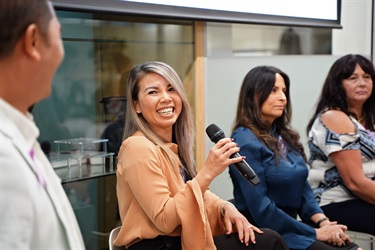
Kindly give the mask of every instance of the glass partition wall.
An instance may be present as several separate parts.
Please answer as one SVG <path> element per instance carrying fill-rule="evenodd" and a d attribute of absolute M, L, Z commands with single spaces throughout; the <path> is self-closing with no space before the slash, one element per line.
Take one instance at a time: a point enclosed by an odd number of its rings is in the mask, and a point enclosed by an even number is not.
<path fill-rule="evenodd" d="M 193 22 L 168 20 L 139 18 L 123 16 L 61 11 L 56 11 L 62 26 L 62 34 L 65 52 L 65 57 L 54 79 L 52 95 L 47 99 L 35 105 L 33 112 L 36 122 L 40 129 L 40 143 L 50 144 L 51 152 L 56 150 L 55 140 L 78 138 L 100 138 L 111 123 L 124 116 L 124 99 L 126 95 L 126 79 L 128 71 L 136 64 L 153 60 L 163 61 L 174 67 L 184 83 L 187 90 L 194 88 L 190 76 L 194 58 L 194 47 Z M 117 153 L 117 148 L 112 150 L 110 141 L 108 141 L 109 150 Z M 190 95 L 190 101 L 195 99 Z M 194 93 L 191 89 L 188 93 Z"/>
<path fill-rule="evenodd" d="M 266 25 L 244 24 L 217 23 L 207 22 L 207 57 L 226 57 L 230 56 L 239 57 L 275 56 L 296 55 L 330 55 L 332 51 L 332 29 L 328 28 L 297 27 L 289 26 Z"/>
<path fill-rule="evenodd" d="M 184 84 L 192 106 L 194 106 L 194 21 L 179 21 L 125 16 L 121 15 L 65 11 L 57 10 L 57 14 L 62 27 L 62 36 L 65 53 L 65 57 L 53 80 L 51 97 L 34 105 L 32 110 L 36 123 L 40 130 L 39 140 L 43 150 L 49 158 L 62 183 L 77 217 L 84 240 L 87 249 L 108 249 L 108 238 L 110 230 L 119 224 L 117 208 L 115 165 L 117 153 L 122 141 L 126 102 L 126 79 L 129 71 L 134 65 L 152 60 L 163 61 L 169 64 L 176 70 Z"/>

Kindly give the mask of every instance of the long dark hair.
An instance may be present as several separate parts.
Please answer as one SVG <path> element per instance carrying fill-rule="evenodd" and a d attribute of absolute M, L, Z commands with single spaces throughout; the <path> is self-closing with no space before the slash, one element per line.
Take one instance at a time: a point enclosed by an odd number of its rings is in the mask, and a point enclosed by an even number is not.
<path fill-rule="evenodd" d="M 358 118 L 355 114 L 349 111 L 346 95 L 342 85 L 342 80 L 349 78 L 353 73 L 357 64 L 361 67 L 363 71 L 370 75 L 373 83 L 375 82 L 375 71 L 373 63 L 363 56 L 355 54 L 349 54 L 337 59 L 331 67 L 325 80 L 314 114 L 310 120 L 307 127 L 307 132 L 308 134 L 317 116 L 325 109 L 332 109 L 339 110 L 348 115 Z M 363 106 L 364 119 L 366 128 L 372 131 L 375 131 L 374 125 L 375 123 L 375 88 L 373 87 L 371 95 L 366 101 Z"/>
<path fill-rule="evenodd" d="M 269 66 L 259 66 L 250 70 L 245 77 L 241 87 L 239 96 L 236 116 L 232 132 L 239 127 L 243 126 L 248 128 L 269 148 L 273 151 L 276 156 L 276 161 L 280 153 L 278 139 L 272 136 L 272 131 L 274 125 L 277 133 L 281 135 L 291 148 L 298 151 L 306 159 L 303 146 L 299 141 L 300 137 L 299 134 L 290 127 L 292 112 L 290 96 L 290 80 L 287 74 L 275 67 Z M 270 94 L 274 87 L 277 73 L 281 75 L 285 82 L 286 88 L 285 96 L 287 100 L 287 104 L 282 115 L 274 120 L 273 126 L 261 119 L 261 107 Z"/>

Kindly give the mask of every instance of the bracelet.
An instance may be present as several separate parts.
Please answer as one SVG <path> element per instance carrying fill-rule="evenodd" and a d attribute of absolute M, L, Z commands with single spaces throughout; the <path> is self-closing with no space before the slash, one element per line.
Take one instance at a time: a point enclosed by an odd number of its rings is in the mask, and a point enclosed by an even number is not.
<path fill-rule="evenodd" d="M 224 202 L 221 206 L 220 213 L 221 211 L 221 216 L 224 217 L 225 216 L 224 207 L 228 204 L 230 204 L 234 206 L 232 203 L 227 201 L 228 202 Z"/>
<path fill-rule="evenodd" d="M 316 224 L 318 228 L 319 226 L 320 228 L 320 224 L 324 221 L 329 219 L 325 217 L 324 217 L 320 219 L 319 219 Z"/>

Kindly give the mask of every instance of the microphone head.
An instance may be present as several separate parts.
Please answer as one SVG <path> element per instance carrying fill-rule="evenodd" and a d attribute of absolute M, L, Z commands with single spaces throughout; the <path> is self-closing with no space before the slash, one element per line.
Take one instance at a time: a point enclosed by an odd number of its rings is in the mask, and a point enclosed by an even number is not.
<path fill-rule="evenodd" d="M 206 132 L 208 136 L 212 142 L 217 143 L 220 139 L 225 138 L 225 134 L 224 133 L 217 125 L 213 124 L 211 124 L 206 128 Z"/>

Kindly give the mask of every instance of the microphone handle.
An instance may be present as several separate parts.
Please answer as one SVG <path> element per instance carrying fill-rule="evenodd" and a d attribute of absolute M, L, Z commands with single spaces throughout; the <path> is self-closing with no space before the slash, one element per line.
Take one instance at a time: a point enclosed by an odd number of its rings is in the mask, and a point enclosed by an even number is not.
<path fill-rule="evenodd" d="M 233 164 L 236 168 L 251 184 L 255 186 L 259 184 L 260 182 L 259 178 L 258 177 L 253 170 L 244 159 L 243 161 L 239 162 Z M 241 157 L 241 155 L 237 153 L 231 156 L 231 158 L 240 157 Z"/>

